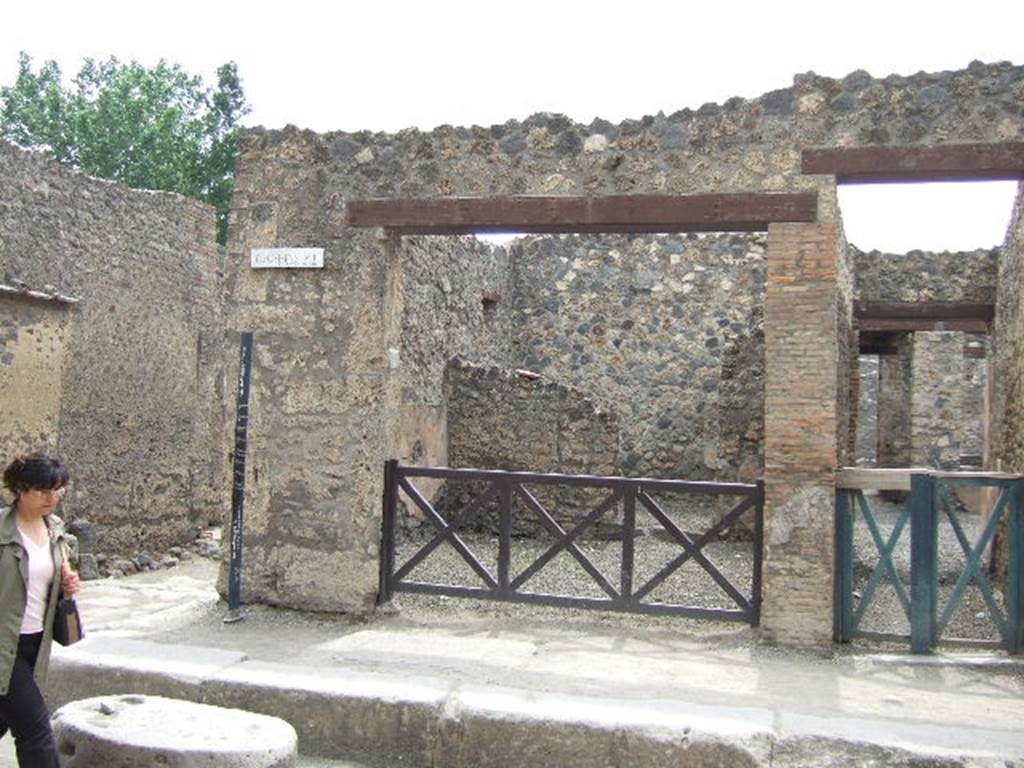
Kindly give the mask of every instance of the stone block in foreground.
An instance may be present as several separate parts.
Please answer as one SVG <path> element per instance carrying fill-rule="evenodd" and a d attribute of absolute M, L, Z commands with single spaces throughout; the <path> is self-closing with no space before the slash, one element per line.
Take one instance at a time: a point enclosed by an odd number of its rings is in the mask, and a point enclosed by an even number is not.
<path fill-rule="evenodd" d="M 67 768 L 102 766 L 110 768 L 291 768 L 296 764 L 297 736 L 293 727 L 281 719 L 243 711 L 154 696 L 114 695 L 74 701 L 60 708 L 53 716 L 53 726 L 63 765 Z"/>

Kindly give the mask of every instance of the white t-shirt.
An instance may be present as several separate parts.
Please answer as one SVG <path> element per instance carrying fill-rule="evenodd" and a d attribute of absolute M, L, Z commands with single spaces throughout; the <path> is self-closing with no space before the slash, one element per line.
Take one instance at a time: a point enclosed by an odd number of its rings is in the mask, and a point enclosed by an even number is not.
<path fill-rule="evenodd" d="M 20 634 L 30 634 L 42 632 L 48 596 L 54 575 L 54 569 L 49 540 L 41 546 L 36 544 L 27 536 L 19 530 L 23 544 L 28 554 L 29 564 L 29 575 L 26 606 Z"/>

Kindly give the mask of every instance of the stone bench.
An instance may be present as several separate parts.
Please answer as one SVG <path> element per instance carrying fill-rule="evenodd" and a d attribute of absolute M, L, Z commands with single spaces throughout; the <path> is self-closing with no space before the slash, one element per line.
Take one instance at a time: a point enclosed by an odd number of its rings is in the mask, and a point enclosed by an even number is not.
<path fill-rule="evenodd" d="M 293 727 L 281 719 L 248 712 L 153 696 L 113 695 L 74 701 L 60 708 L 53 716 L 53 727 L 60 755 L 65 768 L 83 768 L 98 766 L 106 768 L 292 768 L 296 762 L 297 736 Z"/>

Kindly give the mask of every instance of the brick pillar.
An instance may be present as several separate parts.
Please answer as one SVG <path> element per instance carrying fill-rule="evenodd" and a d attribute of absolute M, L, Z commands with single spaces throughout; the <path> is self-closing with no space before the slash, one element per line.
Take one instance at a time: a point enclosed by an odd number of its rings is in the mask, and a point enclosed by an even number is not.
<path fill-rule="evenodd" d="M 833 563 L 834 473 L 838 459 L 840 434 L 845 441 L 847 414 L 839 413 L 839 388 L 848 382 L 846 352 L 848 328 L 840 319 L 840 238 L 835 224 L 771 224 L 768 234 L 765 322 L 766 382 L 765 389 L 765 442 L 766 522 L 762 632 L 767 641 L 800 645 L 824 645 L 831 641 Z"/>

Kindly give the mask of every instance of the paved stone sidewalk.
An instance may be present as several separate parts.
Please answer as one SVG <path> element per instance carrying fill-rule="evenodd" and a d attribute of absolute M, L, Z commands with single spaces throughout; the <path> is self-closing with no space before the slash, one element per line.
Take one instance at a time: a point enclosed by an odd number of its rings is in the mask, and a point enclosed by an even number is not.
<path fill-rule="evenodd" d="M 379 713 L 388 707 L 411 707 L 382 717 L 423 717 L 427 729 L 443 734 L 453 717 L 464 740 L 490 716 L 534 727 L 585 728 L 586 745 L 602 728 L 685 728 L 714 734 L 717 740 L 729 735 L 774 749 L 773 766 L 858 764 L 843 763 L 859 745 L 885 764 L 884 748 L 944 758 L 972 754 L 972 765 L 1024 765 L 1024 667 L 1018 661 L 990 653 L 913 657 L 905 654 L 816 654 L 758 647 L 749 628 L 733 625 L 683 625 L 675 622 L 603 614 L 526 611 L 460 602 L 457 606 L 423 606 L 402 596 L 403 610 L 373 620 L 250 607 L 241 623 L 226 624 L 212 584 L 217 565 L 203 560 L 173 570 L 87 584 L 79 600 L 88 637 L 77 649 L 57 649 L 55 668 L 85 669 L 83 690 L 75 690 L 73 699 L 92 694 L 94 686 L 124 664 L 128 680 L 143 673 L 189 682 L 204 695 L 240 684 L 238 698 L 255 711 L 270 694 L 300 702 L 303 694 L 348 713 L 360 706 Z M 801 751 L 824 742 L 845 744 L 839 762 L 804 762 Z M 309 705 L 295 709 L 293 718 L 310 720 L 315 717 Z M 779 760 L 779 749 L 788 746 L 792 760 Z M 317 753 L 335 743 L 321 739 Z"/>

